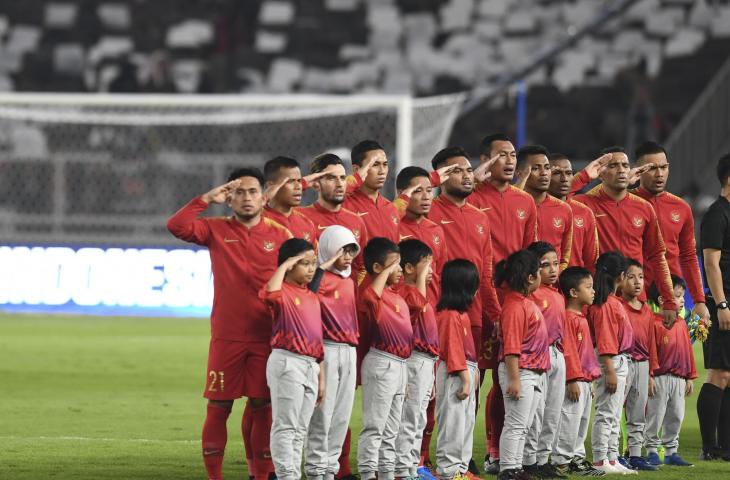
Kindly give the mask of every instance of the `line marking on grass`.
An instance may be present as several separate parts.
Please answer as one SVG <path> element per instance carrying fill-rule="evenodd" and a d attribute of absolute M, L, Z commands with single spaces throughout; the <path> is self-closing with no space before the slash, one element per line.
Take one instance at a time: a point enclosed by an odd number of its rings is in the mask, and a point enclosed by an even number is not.
<path fill-rule="evenodd" d="M 41 440 L 64 441 L 78 441 L 101 442 L 118 442 L 141 443 L 167 443 L 190 444 L 200 443 L 200 440 L 170 440 L 156 439 L 134 438 L 122 439 L 116 438 L 94 437 L 66 436 L 37 436 L 33 437 L 13 436 L 0 436 L 1 439 L 16 440 Z"/>

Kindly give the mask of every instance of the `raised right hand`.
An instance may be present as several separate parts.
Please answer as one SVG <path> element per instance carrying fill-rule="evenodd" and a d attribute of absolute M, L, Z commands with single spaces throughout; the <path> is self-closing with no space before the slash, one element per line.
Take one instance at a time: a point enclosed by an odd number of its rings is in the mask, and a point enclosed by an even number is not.
<path fill-rule="evenodd" d="M 591 180 L 597 179 L 608 163 L 612 158 L 612 153 L 608 153 L 602 155 L 588 164 L 584 169 L 588 175 Z"/>
<path fill-rule="evenodd" d="M 236 179 L 225 184 L 217 187 L 202 195 L 201 198 L 204 202 L 209 203 L 221 204 L 226 202 L 229 197 L 235 188 L 240 184 L 240 180 Z"/>

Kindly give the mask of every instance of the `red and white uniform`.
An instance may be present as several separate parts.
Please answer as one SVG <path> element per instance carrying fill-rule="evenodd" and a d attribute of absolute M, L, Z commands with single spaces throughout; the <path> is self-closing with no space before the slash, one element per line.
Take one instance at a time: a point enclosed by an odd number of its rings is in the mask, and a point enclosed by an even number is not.
<path fill-rule="evenodd" d="M 554 246 L 558 255 L 561 270 L 566 269 L 570 262 L 572 248 L 573 226 L 573 215 L 571 207 L 565 202 L 548 195 L 541 203 L 537 204 L 537 236 L 539 240 L 547 242 Z"/>
<path fill-rule="evenodd" d="M 399 227 L 399 235 L 398 242 L 410 239 L 417 239 L 429 246 L 433 254 L 433 260 L 431 265 L 433 272 L 433 276 L 431 281 L 427 286 L 429 301 L 436 306 L 438 302 L 440 294 L 440 279 L 443 266 L 446 262 L 447 252 L 446 238 L 443 229 L 436 223 L 426 218 L 416 221 L 403 217 L 400 222 Z"/>

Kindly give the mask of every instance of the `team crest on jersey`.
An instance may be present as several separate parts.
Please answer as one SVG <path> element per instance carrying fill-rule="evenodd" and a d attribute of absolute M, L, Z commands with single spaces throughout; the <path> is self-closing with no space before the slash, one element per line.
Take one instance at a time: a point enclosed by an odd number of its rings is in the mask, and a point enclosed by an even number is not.
<path fill-rule="evenodd" d="M 309 232 L 305 232 L 303 236 L 303 239 L 307 241 L 310 241 L 310 237 L 311 237 Z"/>
<path fill-rule="evenodd" d="M 526 218 L 526 214 L 525 210 L 519 209 L 517 209 L 516 212 L 518 219 L 522 220 Z"/>
<path fill-rule="evenodd" d="M 578 342 L 582 342 L 583 338 L 582 332 L 577 332 L 577 338 Z"/>
<path fill-rule="evenodd" d="M 664 335 L 663 338 L 663 342 L 666 346 L 669 342 L 669 339 L 667 335 Z"/>
<path fill-rule="evenodd" d="M 301 305 L 301 301 L 299 297 L 295 297 L 294 302 L 296 306 L 297 306 Z"/>
<path fill-rule="evenodd" d="M 560 218 L 555 217 L 554 219 L 553 217 L 553 224 L 555 228 L 562 228 L 563 224 L 563 220 Z"/>
<path fill-rule="evenodd" d="M 674 210 L 670 212 L 670 216 L 671 220 L 675 223 L 679 223 L 681 219 L 681 216 L 679 212 L 675 210 Z"/>
<path fill-rule="evenodd" d="M 400 309 L 398 304 L 395 304 L 395 311 L 396 313 L 400 313 Z"/>
<path fill-rule="evenodd" d="M 339 299 L 340 297 L 339 292 L 340 291 L 336 290 L 334 292 L 334 297 L 335 299 Z"/>
<path fill-rule="evenodd" d="M 542 305 L 542 309 L 545 310 L 547 309 L 549 304 L 547 300 L 548 299 L 544 299 Z"/>
<path fill-rule="evenodd" d="M 428 304 L 424 305 L 424 306 L 422 310 L 423 313 L 426 313 L 427 312 L 427 308 Z"/>
<path fill-rule="evenodd" d="M 635 227 L 642 227 L 644 223 L 644 221 L 641 217 L 635 216 L 634 218 L 633 216 L 632 222 Z"/>
<path fill-rule="evenodd" d="M 275 244 L 273 241 L 267 241 L 265 240 L 263 244 L 263 248 L 268 252 L 270 252 L 274 250 Z"/>
<path fill-rule="evenodd" d="M 440 239 L 439 235 L 433 235 L 433 243 L 438 246 L 440 243 Z"/>
<path fill-rule="evenodd" d="M 483 235 L 484 233 L 484 226 L 480 224 L 477 224 L 476 227 L 477 230 L 480 235 Z"/>
<path fill-rule="evenodd" d="M 398 218 L 395 216 L 391 216 L 392 221 L 394 225 L 398 225 L 399 221 L 398 223 Z"/>
<path fill-rule="evenodd" d="M 581 228 L 583 228 L 584 224 L 584 220 L 583 217 L 575 217 L 574 222 L 576 227 Z"/>
<path fill-rule="evenodd" d="M 359 229 L 353 229 L 352 232 L 355 237 L 359 242 L 360 237 L 360 233 Z"/>

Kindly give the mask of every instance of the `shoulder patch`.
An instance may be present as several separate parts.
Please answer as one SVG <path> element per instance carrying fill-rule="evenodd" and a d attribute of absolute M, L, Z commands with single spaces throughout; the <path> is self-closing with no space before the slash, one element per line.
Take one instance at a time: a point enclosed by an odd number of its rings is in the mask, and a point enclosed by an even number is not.
<path fill-rule="evenodd" d="M 599 184 L 591 189 L 584 194 L 590 196 L 595 196 L 599 194 L 601 190 L 601 184 Z"/>

